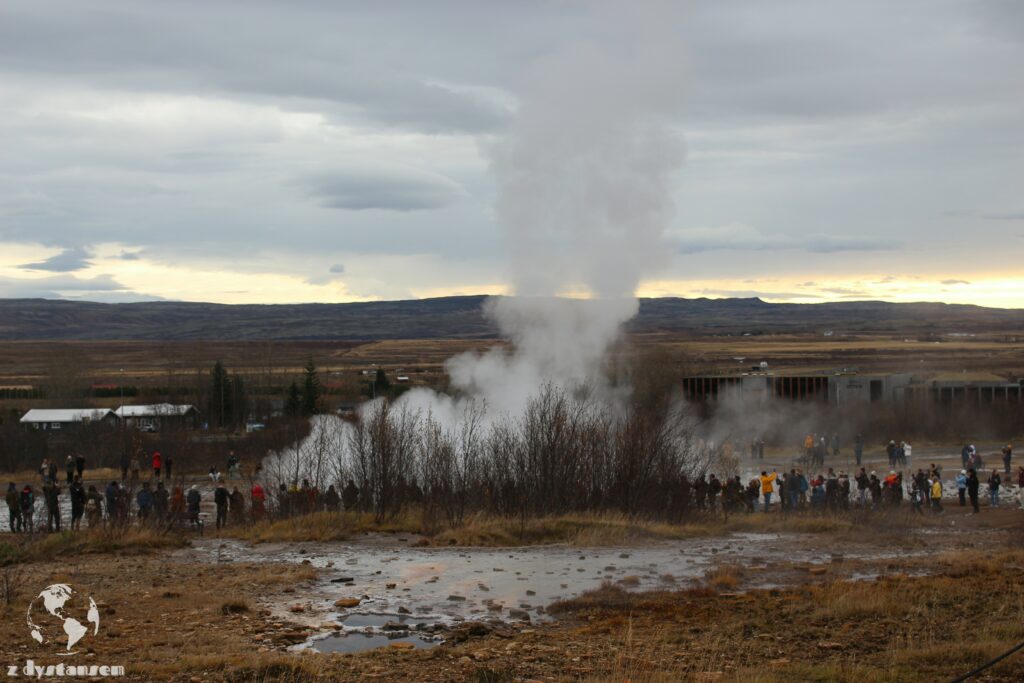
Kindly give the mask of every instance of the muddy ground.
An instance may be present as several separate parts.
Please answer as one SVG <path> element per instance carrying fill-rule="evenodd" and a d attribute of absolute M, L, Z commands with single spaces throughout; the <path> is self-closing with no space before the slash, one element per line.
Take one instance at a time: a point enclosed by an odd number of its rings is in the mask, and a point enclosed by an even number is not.
<path fill-rule="evenodd" d="M 607 586 L 578 598 L 570 591 L 529 621 L 484 614 L 446 622 L 440 646 L 415 650 L 406 640 L 356 655 L 297 651 L 316 636 L 344 630 L 329 581 L 350 567 L 337 553 L 376 549 L 403 555 L 397 536 L 340 544 L 303 544 L 306 554 L 258 548 L 247 555 L 246 546 L 209 539 L 185 547 L 150 551 L 137 547 L 43 559 L 7 572 L 17 595 L 0 611 L 0 664 L 123 664 L 130 680 L 225 681 L 317 680 L 460 681 L 625 681 L 730 680 L 757 681 L 928 681 L 949 679 L 1024 639 L 1024 513 L 1007 508 L 970 515 L 953 506 L 943 517 L 909 521 L 906 512 L 856 523 L 853 528 L 815 534 L 782 532 L 769 542 L 783 552 L 754 561 L 750 552 L 726 553 L 725 548 L 758 543 L 758 538 L 736 535 L 676 541 L 701 560 L 699 573 L 664 582 L 612 571 Z M 30 637 L 25 613 L 35 594 L 52 583 L 67 583 L 98 602 L 101 624 L 98 634 L 83 637 L 74 656 L 60 657 L 63 634 L 41 645 Z M 1017 681 L 1024 679 L 1024 656 L 1018 654 L 976 680 Z M 635 548 L 622 564 L 667 547 Z M 349 592 L 375 594 L 367 577 Z M 596 549 L 571 549 L 600 563 Z M 395 571 L 391 581 L 400 593 L 403 577 Z"/>

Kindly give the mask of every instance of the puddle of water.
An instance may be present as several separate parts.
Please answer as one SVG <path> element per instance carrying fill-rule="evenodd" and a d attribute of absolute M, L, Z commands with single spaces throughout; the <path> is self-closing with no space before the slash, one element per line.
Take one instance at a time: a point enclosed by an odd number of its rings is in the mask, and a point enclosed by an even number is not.
<path fill-rule="evenodd" d="M 419 623 L 425 623 L 422 619 L 418 621 L 412 620 L 410 616 L 406 615 L 393 615 L 369 613 L 362 614 L 358 613 L 350 613 L 339 616 L 337 620 L 344 625 L 345 628 L 352 629 L 381 628 L 390 624 L 400 624 L 409 629 Z"/>
<path fill-rule="evenodd" d="M 299 562 L 306 560 L 322 570 L 320 580 L 301 597 L 321 606 L 327 617 L 342 625 L 341 633 L 319 635 L 298 647 L 322 651 L 349 652 L 369 649 L 410 637 L 416 647 L 429 647 L 434 633 L 464 621 L 496 619 L 517 624 L 550 620 L 545 608 L 554 601 L 575 597 L 608 581 L 627 590 L 638 591 L 685 586 L 689 581 L 702 578 L 719 561 L 751 567 L 780 563 L 826 564 L 835 556 L 869 559 L 907 553 L 886 548 L 883 552 L 873 552 L 862 547 L 837 548 L 831 538 L 805 534 L 745 533 L 722 538 L 693 539 L 639 547 L 574 549 L 566 546 L 542 546 L 518 548 L 416 548 L 360 544 L 269 544 L 251 546 L 238 541 L 198 541 L 189 552 L 206 561 Z M 359 605 L 349 609 L 335 607 L 335 600 L 357 598 Z M 331 581 L 341 578 L 352 579 L 343 583 Z"/>
<path fill-rule="evenodd" d="M 310 641 L 305 645 L 304 649 L 311 649 L 321 653 L 352 653 L 390 646 L 396 643 L 410 643 L 415 649 L 424 649 L 434 647 L 440 644 L 442 640 L 429 640 L 419 636 L 410 635 L 406 632 L 399 632 L 394 634 L 374 633 L 360 633 L 332 634 L 322 638 Z"/>

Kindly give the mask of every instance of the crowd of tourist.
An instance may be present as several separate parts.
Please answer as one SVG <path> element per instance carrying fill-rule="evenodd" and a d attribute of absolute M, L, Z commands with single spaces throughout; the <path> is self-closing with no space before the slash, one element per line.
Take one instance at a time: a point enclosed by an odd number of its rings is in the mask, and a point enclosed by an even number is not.
<path fill-rule="evenodd" d="M 945 488 L 940 465 L 932 464 L 927 470 L 920 468 L 915 472 L 892 469 L 882 476 L 863 467 L 851 477 L 845 472 L 828 468 L 827 472 L 808 477 L 801 468 L 792 468 L 788 472 L 764 471 L 744 483 L 739 475 L 720 479 L 715 475 L 697 477 L 692 483 L 684 478 L 683 491 L 683 510 L 691 509 L 729 512 L 782 511 L 838 512 L 854 508 L 877 510 L 898 507 L 906 502 L 914 512 L 922 513 L 927 509 L 937 514 L 942 513 Z M 970 503 L 974 513 L 980 512 L 979 498 L 982 482 L 978 472 L 972 468 L 959 470 L 954 480 L 960 506 Z M 990 507 L 999 507 L 1001 487 L 1012 485 L 996 470 L 992 470 L 985 480 Z M 1024 466 L 1017 470 L 1016 483 L 1020 506 L 1024 509 Z"/>
<path fill-rule="evenodd" d="M 744 481 L 740 475 L 681 477 L 675 501 L 683 516 L 692 511 L 751 512 L 839 512 L 852 509 L 881 510 L 907 505 L 912 512 L 942 514 L 946 488 L 941 467 L 933 463 L 928 468 L 908 469 L 912 452 L 908 443 L 890 441 L 885 449 L 891 469 L 881 475 L 860 466 L 853 474 L 831 468 L 810 476 L 799 466 L 782 472 L 766 470 Z M 66 491 L 70 504 L 70 529 L 81 529 L 83 517 L 88 527 L 127 525 L 133 520 L 156 526 L 180 525 L 201 531 L 203 527 L 203 493 L 198 484 L 171 483 L 172 460 L 155 451 L 151 457 L 152 477 L 145 482 L 132 466 L 122 468 L 122 481 L 112 480 L 99 490 L 95 484 L 84 485 L 85 458 L 68 455 L 64 466 Z M 361 490 L 350 478 L 340 491 L 332 484 L 322 491 L 306 479 L 264 490 L 258 475 L 240 488 L 236 482 L 231 488 L 215 466 L 208 472 L 212 485 L 216 528 L 262 520 L 270 516 L 283 518 L 323 511 L 355 510 L 359 507 Z M 41 484 L 38 494 L 30 482 L 20 488 L 13 482 L 9 482 L 6 495 L 11 532 L 58 531 L 62 529 L 61 498 L 64 494 L 57 464 L 45 458 L 39 469 Z M 956 488 L 958 504 L 980 513 L 980 497 L 984 485 L 990 508 L 999 507 L 1002 493 L 1015 485 L 1019 503 L 1024 509 L 1024 467 L 1019 467 L 1014 478 L 1010 472 L 1012 445 L 1002 448 L 1003 472 L 993 469 L 985 476 L 980 455 L 974 445 L 965 445 L 961 453 L 963 468 L 946 482 Z M 839 436 L 827 439 L 810 433 L 804 443 L 806 460 L 815 465 L 824 460 L 829 450 L 834 457 L 840 454 Z M 227 477 L 238 483 L 242 480 L 239 460 L 232 451 L 227 458 Z M 763 441 L 753 439 L 750 452 L 755 461 L 763 459 Z M 858 434 L 853 447 L 859 464 L 863 449 L 863 438 Z M 402 478 L 401 485 L 418 493 L 416 486 Z M 407 494 L 406 499 L 415 502 L 420 496 Z"/>
<path fill-rule="evenodd" d="M 5 498 L 10 531 L 31 533 L 37 531 L 58 532 L 62 530 L 62 497 L 66 495 L 70 503 L 70 530 L 81 529 L 83 518 L 88 527 L 128 525 L 132 520 L 156 526 L 180 524 L 200 531 L 204 525 L 202 512 L 203 494 L 198 484 L 174 483 L 170 481 L 172 460 L 154 451 L 152 458 L 152 478 L 142 482 L 140 470 L 130 461 L 122 467 L 122 479 L 109 481 L 100 491 L 95 484 L 84 486 L 85 460 L 80 456 L 67 456 L 65 488 L 61 485 L 57 464 L 45 458 L 39 469 L 40 484 L 38 490 L 29 482 L 19 488 L 15 482 L 9 482 Z M 225 478 L 212 466 L 210 476 L 214 485 L 213 496 L 216 528 L 262 520 L 271 513 L 277 518 L 323 511 L 353 510 L 359 502 L 359 488 L 350 479 L 340 493 L 333 484 L 322 492 L 305 480 L 267 492 L 258 481 L 252 482 L 245 494 L 236 484 L 229 489 Z M 232 451 L 227 460 L 227 477 L 237 480 L 242 478 L 239 460 Z"/>

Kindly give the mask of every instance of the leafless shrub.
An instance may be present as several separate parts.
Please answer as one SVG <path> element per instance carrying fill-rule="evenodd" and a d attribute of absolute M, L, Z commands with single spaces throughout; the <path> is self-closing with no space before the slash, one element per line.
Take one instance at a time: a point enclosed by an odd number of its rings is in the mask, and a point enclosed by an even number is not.
<path fill-rule="evenodd" d="M 26 574 L 24 566 L 20 564 L 12 564 L 3 567 L 0 571 L 0 599 L 2 599 L 4 604 L 8 606 L 14 603 L 25 584 L 26 578 Z"/>

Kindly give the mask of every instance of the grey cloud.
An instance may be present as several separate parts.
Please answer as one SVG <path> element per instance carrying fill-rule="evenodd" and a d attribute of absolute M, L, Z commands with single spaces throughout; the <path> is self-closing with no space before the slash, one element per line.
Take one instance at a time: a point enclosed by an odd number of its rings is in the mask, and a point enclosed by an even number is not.
<path fill-rule="evenodd" d="M 290 98 L 327 101 L 341 107 L 335 115 L 431 133 L 491 131 L 505 124 L 509 109 L 482 89 L 439 81 L 423 69 L 440 55 L 452 55 L 447 64 L 457 59 L 451 46 L 463 33 L 452 28 L 461 21 L 484 21 L 487 9 L 467 12 L 464 8 L 418 8 L 412 2 L 397 14 L 367 12 L 351 6 L 296 2 L 285 8 L 274 3 L 255 2 L 245 6 L 215 5 L 185 1 L 172 7 L 156 5 L 100 9 L 75 2 L 57 2 L 46 11 L 27 1 L 5 4 L 5 21 L 0 24 L 0 61 L 10 70 L 42 74 L 54 79 L 91 79 L 111 88 L 210 93 L 227 91 L 254 97 Z M 399 40 L 378 39 L 389 31 L 403 34 Z M 226 41 L 221 25 L 232 24 L 231 38 Z"/>
<path fill-rule="evenodd" d="M 1009 212 L 1005 213 L 992 213 L 982 214 L 982 218 L 986 220 L 997 221 L 1024 221 L 1024 212 Z"/>
<path fill-rule="evenodd" d="M 890 251 L 898 249 L 904 245 L 901 241 L 863 237 L 841 236 L 822 234 L 813 234 L 805 238 L 795 238 L 796 243 L 794 248 L 804 248 L 811 253 L 825 253 L 871 251 Z"/>
<path fill-rule="evenodd" d="M 91 278 L 82 278 L 72 275 L 57 275 L 38 278 L 22 278 L 0 277 L 0 296 L 10 298 L 60 298 L 61 293 L 73 293 L 67 296 L 75 296 L 90 298 L 94 295 L 133 294 L 120 283 L 111 274 L 102 274 Z"/>
<path fill-rule="evenodd" d="M 456 182 L 437 174 L 413 170 L 397 169 L 393 170 L 343 170 L 319 174 L 298 180 L 299 184 L 306 186 L 308 193 L 325 207 L 358 211 L 373 209 L 407 212 L 442 208 L 456 202 L 465 193 Z"/>
<path fill-rule="evenodd" d="M 901 246 L 898 242 L 876 238 L 815 233 L 800 235 L 766 233 L 750 226 L 735 224 L 722 226 L 671 230 L 670 239 L 680 253 L 693 254 L 714 251 L 763 251 L 796 250 L 814 253 L 825 253 L 892 250 Z"/>
<path fill-rule="evenodd" d="M 22 269 L 66 273 L 84 269 L 93 265 L 89 259 L 91 255 L 87 249 L 83 247 L 76 246 L 67 248 L 58 254 L 39 262 L 23 264 L 18 267 Z"/>
<path fill-rule="evenodd" d="M 960 279 L 948 279 L 940 281 L 942 285 L 950 286 L 955 285 L 968 285 L 972 284 L 968 281 Z"/>
<path fill-rule="evenodd" d="M 836 295 L 842 298 L 865 298 L 871 296 L 869 292 L 859 289 L 843 287 L 826 287 L 821 289 L 821 291 Z"/>
<path fill-rule="evenodd" d="M 962 209 L 944 211 L 943 213 L 946 217 L 962 219 L 979 219 L 989 221 L 1024 221 L 1024 211 L 982 211 Z"/>
<path fill-rule="evenodd" d="M 328 269 L 327 273 L 309 276 L 306 280 L 309 284 L 318 285 L 323 285 L 341 279 L 341 275 L 345 274 L 345 269 L 343 264 L 337 263 L 339 264 L 334 264 Z"/>
<path fill-rule="evenodd" d="M 811 298 L 822 298 L 814 293 L 780 292 L 769 292 L 757 290 L 742 290 L 722 289 L 706 288 L 699 290 L 699 293 L 706 296 L 740 298 L 757 298 L 766 299 L 789 300 Z"/>
<path fill-rule="evenodd" d="M 446 272 L 488 283 L 502 278 L 497 268 L 480 277 L 473 264 L 498 262 L 505 253 L 492 214 L 494 188 L 476 146 L 501 132 L 517 104 L 511 94 L 526 66 L 561 44 L 600 37 L 586 18 L 586 2 L 430 3 L 400 0 L 382 5 L 311 0 L 149 3 L 11 0 L 4 3 L 0 32 L 0 233 L 5 241 L 52 245 L 122 243 L 148 261 L 266 272 L 265 254 L 274 253 L 282 270 L 307 276 L 306 265 L 327 251 L 350 264 L 347 292 L 383 291 L 347 259 L 366 254 L 410 255 L 443 262 Z M 911 274 L 919 266 L 964 275 L 962 263 L 987 263 L 1002 244 L 1020 244 L 1019 150 L 1024 149 L 1021 3 L 1011 0 L 903 0 L 897 13 L 888 1 L 833 2 L 734 0 L 694 4 L 678 35 L 691 54 L 671 86 L 685 93 L 688 110 L 676 123 L 692 152 L 676 188 L 680 225 L 757 224 L 761 231 L 689 230 L 671 238 L 680 253 L 672 277 L 712 277 L 724 270 L 762 279 L 780 273 L 801 278 L 811 253 L 840 266 L 844 254 L 871 253 L 867 272 Z M 343 164 L 348 171 L 334 183 L 296 185 L 289 181 Z M 393 167 L 429 169 L 428 179 L 393 174 Z M 904 246 L 928 245 L 927 265 Z"/>
<path fill-rule="evenodd" d="M 153 301 L 166 301 L 166 298 L 156 295 L 125 290 L 108 292 L 100 291 L 77 295 L 67 295 L 60 297 L 67 300 L 88 301 L 102 303 L 127 303 Z"/>

